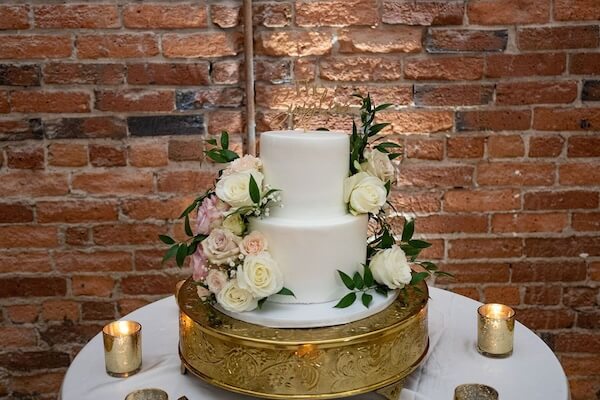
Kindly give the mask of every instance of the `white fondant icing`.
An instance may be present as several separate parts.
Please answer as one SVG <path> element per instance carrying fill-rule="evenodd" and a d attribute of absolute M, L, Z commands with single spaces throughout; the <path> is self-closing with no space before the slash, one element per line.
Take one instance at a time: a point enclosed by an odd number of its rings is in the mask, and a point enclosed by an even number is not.
<path fill-rule="evenodd" d="M 234 313 L 224 310 L 220 306 L 216 306 L 219 310 L 229 316 L 249 323 L 276 328 L 309 328 L 339 325 L 363 319 L 375 314 L 387 308 L 397 297 L 397 291 L 391 292 L 385 297 L 372 291 L 368 292 L 373 295 L 373 300 L 369 308 L 364 307 L 360 299 L 360 293 L 354 304 L 346 308 L 333 308 L 338 301 L 314 304 L 285 304 L 266 301 L 262 308 L 250 312 Z"/>
<path fill-rule="evenodd" d="M 337 270 L 341 270 L 350 275 L 362 270 L 362 264 L 366 261 L 367 215 L 353 216 L 349 214 L 330 218 L 295 220 L 272 217 L 251 220 L 250 230 L 260 230 L 266 237 L 271 255 L 276 260 L 284 275 L 284 286 L 293 291 L 296 296 L 272 296 L 272 301 L 290 303 L 321 303 L 339 300 L 347 290 L 340 279 Z"/>

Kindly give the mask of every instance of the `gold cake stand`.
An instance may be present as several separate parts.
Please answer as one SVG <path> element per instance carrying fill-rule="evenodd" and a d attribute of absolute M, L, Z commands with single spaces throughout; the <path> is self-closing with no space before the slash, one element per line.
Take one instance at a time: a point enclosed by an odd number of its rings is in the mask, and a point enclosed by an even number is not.
<path fill-rule="evenodd" d="M 180 338 L 179 349 L 183 373 L 188 371 L 211 384 L 234 392 L 270 399 L 337 398 L 375 391 L 390 399 L 397 399 L 405 377 L 418 367 L 428 349 L 427 314 L 428 291 L 425 284 L 421 285 L 422 294 L 412 293 L 407 307 L 398 299 L 386 309 L 372 316 L 349 324 L 319 328 L 293 329 L 271 328 L 243 322 L 227 316 L 199 300 L 195 285 L 188 279 L 179 289 L 177 299 L 180 310 Z"/>

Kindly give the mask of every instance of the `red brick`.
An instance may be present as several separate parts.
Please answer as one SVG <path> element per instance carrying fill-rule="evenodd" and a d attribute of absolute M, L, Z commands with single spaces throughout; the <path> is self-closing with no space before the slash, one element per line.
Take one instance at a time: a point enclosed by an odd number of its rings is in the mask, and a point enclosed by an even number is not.
<path fill-rule="evenodd" d="M 164 143 L 158 142 L 157 143 L 151 142 L 132 142 L 129 144 L 128 155 L 130 164 L 135 167 L 156 167 L 168 165 L 168 160 L 166 147 Z"/>
<path fill-rule="evenodd" d="M 555 135 L 546 135 L 542 136 L 531 136 L 529 139 L 529 157 L 555 157 L 561 154 L 563 146 L 565 140 L 561 136 Z"/>
<path fill-rule="evenodd" d="M 261 25 L 267 27 L 282 27 L 287 26 L 291 23 L 292 17 L 292 5 L 285 3 L 260 3 L 256 4 L 253 4 L 253 21 L 254 25 Z"/>
<path fill-rule="evenodd" d="M 110 277 L 106 276 L 97 276 L 72 276 L 72 291 L 74 296 L 87 296 L 110 297 L 113 291 L 115 284 L 114 280 Z"/>
<path fill-rule="evenodd" d="M 478 165 L 477 172 L 477 182 L 481 185 L 508 185 L 531 186 L 540 186 L 551 185 L 555 180 L 555 167 L 553 164 L 539 163 L 503 163 L 497 162 L 495 163 L 483 163 Z"/>
<path fill-rule="evenodd" d="M 586 208 L 597 208 L 599 203 L 597 192 L 577 190 L 566 191 L 562 190 L 559 191 L 552 191 L 530 192 L 525 194 L 524 199 L 524 208 L 531 210 L 566 210 Z"/>
<path fill-rule="evenodd" d="M 426 39 L 425 46 L 428 53 L 467 52 L 498 51 L 505 51 L 508 39 L 508 30 L 485 30 L 463 29 L 429 29 Z"/>
<path fill-rule="evenodd" d="M 129 252 L 121 251 L 61 251 L 54 254 L 56 269 L 63 272 L 91 272 L 128 271 L 132 271 L 132 257 Z"/>
<path fill-rule="evenodd" d="M 444 149 L 443 140 L 435 139 L 414 139 L 409 137 L 406 142 L 406 154 L 407 158 L 434 160 L 442 160 L 443 158 Z"/>
<path fill-rule="evenodd" d="M 317 61 L 312 59 L 299 58 L 294 61 L 294 76 L 297 82 L 310 82 L 315 80 L 316 76 Z M 274 83 L 278 83 L 277 79 L 267 79 Z M 285 81 L 288 75 L 284 75 L 280 80 Z M 261 69 L 257 69 L 256 74 L 260 72 Z"/>
<path fill-rule="evenodd" d="M 577 326 L 581 328 L 588 329 L 596 330 L 600 329 L 600 313 L 597 308 L 593 310 L 578 310 Z"/>
<path fill-rule="evenodd" d="M 425 26 L 434 25 L 459 25 L 463 24 L 464 4 L 458 1 L 425 1 L 415 2 L 403 0 L 385 0 L 383 3 L 382 18 L 383 23 L 392 24 L 423 25 Z"/>
<path fill-rule="evenodd" d="M 324 55 L 330 53 L 333 45 L 333 38 L 331 34 L 326 32 L 304 31 L 262 31 L 257 33 L 255 37 L 255 47 L 257 55 L 278 56 L 291 56 L 298 57 L 316 55 Z"/>
<path fill-rule="evenodd" d="M 489 286 L 484 289 L 484 301 L 487 303 L 498 303 L 510 305 L 520 305 L 520 294 L 519 287 L 511 286 Z"/>
<path fill-rule="evenodd" d="M 600 281 L 600 262 L 593 262 L 589 264 L 589 274 L 590 278 L 594 281 Z"/>
<path fill-rule="evenodd" d="M 41 112 L 52 113 L 81 113 L 90 111 L 90 95 L 85 92 L 61 92 L 39 91 L 16 91 L 11 93 L 11 104 L 13 112 L 37 113 Z"/>
<path fill-rule="evenodd" d="M 477 301 L 481 301 L 481 297 L 478 289 L 473 287 L 451 287 L 450 291 L 459 295 L 470 298 Z"/>
<path fill-rule="evenodd" d="M 0 114 L 6 114 L 10 113 L 10 111 L 9 92 L 5 91 L 0 91 Z"/>
<path fill-rule="evenodd" d="M 0 273 L 9 273 L 13 272 L 32 273 L 49 272 L 52 268 L 49 255 L 47 252 L 26 251 L 28 252 L 0 252 Z"/>
<path fill-rule="evenodd" d="M 447 57 L 438 57 L 410 59 L 406 60 L 404 68 L 404 75 L 406 79 L 423 80 L 478 80 L 483 76 L 484 66 L 484 62 L 483 58 L 477 57 Z"/>
<path fill-rule="evenodd" d="M 48 148 L 48 164 L 53 166 L 66 167 L 81 167 L 87 165 L 88 161 L 87 154 L 88 152 L 86 144 L 64 143 L 52 143 Z"/>
<path fill-rule="evenodd" d="M 600 74 L 600 53 L 576 53 L 570 55 L 570 64 L 569 70 L 571 74 L 575 74 L 596 75 Z"/>
<path fill-rule="evenodd" d="M 0 5 L 0 30 L 15 29 L 27 29 L 30 27 L 29 18 L 29 13 L 30 7 L 27 5 Z"/>
<path fill-rule="evenodd" d="M 106 4 L 55 4 L 51 5 L 43 5 L 34 7 L 34 16 L 36 28 L 54 28 L 71 29 L 80 28 L 84 29 L 107 28 L 119 28 L 120 24 L 117 6 Z"/>
<path fill-rule="evenodd" d="M 47 343 L 48 346 L 65 347 L 66 345 L 71 346 L 75 345 L 77 348 L 81 348 L 103 329 L 103 324 L 73 324 L 69 322 L 62 322 L 64 323 L 50 325 L 44 330 L 39 333 L 43 341 Z"/>
<path fill-rule="evenodd" d="M 600 42 L 600 27 L 596 25 L 583 26 L 527 28 L 522 28 L 518 30 L 518 45 L 520 50 L 540 50 L 563 49 L 588 48 L 595 48 L 599 46 Z"/>
<path fill-rule="evenodd" d="M 581 95 L 581 99 L 586 102 L 593 101 L 600 101 L 600 80 L 584 80 Z"/>
<path fill-rule="evenodd" d="M 23 348 L 32 347 L 37 344 L 37 339 L 36 332 L 34 328 L 24 327 L 20 327 L 4 326 L 0 328 L 0 334 L 3 338 L 3 349 L 19 349 Z"/>
<path fill-rule="evenodd" d="M 41 364 L 46 368 L 66 368 L 70 363 L 70 355 L 64 352 L 46 350 L 41 351 L 17 351 L 0 355 L 0 363 L 10 370 L 13 371 L 29 372 L 38 368 Z"/>
<path fill-rule="evenodd" d="M 443 215 L 434 215 L 418 217 L 416 222 L 418 233 L 486 233 L 488 228 L 487 216 L 463 214 L 445 214 Z"/>
<path fill-rule="evenodd" d="M 580 353 L 593 352 L 600 352 L 600 334 L 572 332 L 562 332 L 555 337 L 554 342 L 554 350 L 558 352 L 576 352 Z"/>
<path fill-rule="evenodd" d="M 485 139 L 484 137 L 462 136 L 452 136 L 447 139 L 447 156 L 450 158 L 482 158 L 484 153 L 484 147 Z"/>
<path fill-rule="evenodd" d="M 568 81 L 564 82 L 535 82 L 501 83 L 496 86 L 496 103 L 504 105 L 547 104 L 556 103 L 572 103 L 577 97 L 577 82 L 573 81 Z"/>
<path fill-rule="evenodd" d="M 29 222 L 33 221 L 33 211 L 31 206 L 24 204 L 12 203 L 0 203 L 0 223 L 18 223 Z"/>
<path fill-rule="evenodd" d="M 96 167 L 107 167 L 126 166 L 126 149 L 122 146 L 117 145 L 117 146 L 97 144 L 89 144 L 89 158 L 92 165 Z"/>
<path fill-rule="evenodd" d="M 569 310 L 557 310 L 551 309 L 551 310 L 535 308 L 530 308 L 526 309 L 516 309 L 516 317 L 518 321 L 524 324 L 528 328 L 536 330 L 562 329 L 571 328 L 574 324 L 575 314 Z"/>
<path fill-rule="evenodd" d="M 534 263 L 526 262 L 520 262 L 512 265 L 512 282 L 566 282 L 581 281 L 586 279 L 586 267 L 583 262 L 563 261 L 558 262 L 538 262 Z"/>
<path fill-rule="evenodd" d="M 600 231 L 600 213 L 596 212 L 597 213 L 573 213 L 572 218 L 572 226 L 574 230 L 579 231 L 590 231 L 595 232 Z"/>
<path fill-rule="evenodd" d="M 152 174 L 146 172 L 112 171 L 107 172 L 82 172 L 77 174 L 72 177 L 72 186 L 74 191 L 81 191 L 94 194 L 107 194 L 111 195 L 120 194 L 147 194 L 152 192 L 153 182 Z"/>
<path fill-rule="evenodd" d="M 447 131 L 451 130 L 453 126 L 453 116 L 451 112 L 441 111 L 403 111 L 401 112 L 389 112 L 380 115 L 381 121 L 391 122 L 391 130 L 395 133 L 408 133 L 412 132 L 421 133 L 427 133 Z"/>
<path fill-rule="evenodd" d="M 579 257 L 583 254 L 587 254 L 590 256 L 596 256 L 600 255 L 600 237 L 592 237 L 588 236 L 578 237 L 573 236 L 565 238 L 525 238 L 525 255 L 529 257 Z"/>
<path fill-rule="evenodd" d="M 536 108 L 534 112 L 534 120 L 533 125 L 534 129 L 549 131 L 569 131 L 596 130 L 600 125 L 600 108 Z"/>
<path fill-rule="evenodd" d="M 504 282 L 509 282 L 509 265 L 502 263 L 487 263 L 449 263 L 441 265 L 440 268 L 445 271 L 454 274 L 455 278 L 452 282 L 463 283 L 481 283 Z M 448 281 L 448 278 L 438 280 Z"/>
<path fill-rule="evenodd" d="M 522 137 L 517 135 L 501 136 L 493 135 L 488 138 L 488 156 L 491 158 L 499 158 L 522 157 L 524 154 L 524 145 Z"/>
<path fill-rule="evenodd" d="M 65 243 L 67 244 L 76 246 L 88 244 L 89 240 L 89 233 L 87 228 L 81 227 L 68 227 L 65 231 L 64 235 L 65 237 Z"/>
<path fill-rule="evenodd" d="M 59 392 L 62 382 L 64 378 L 65 372 L 44 372 L 40 373 L 35 373 L 34 375 L 20 376 L 15 376 L 13 379 L 12 387 L 15 392 L 29 394 L 36 396 L 47 393 L 52 394 Z"/>
<path fill-rule="evenodd" d="M 0 247 L 9 248 L 23 247 L 40 248 L 50 248 L 58 246 L 58 232 L 56 227 L 50 227 L 13 225 L 11 226 L 0 226 Z"/>
<path fill-rule="evenodd" d="M 166 58 L 188 58 L 211 57 L 220 57 L 237 55 L 240 50 L 240 42 L 239 38 L 236 34 L 229 32 L 212 32 L 208 33 L 186 34 L 165 34 L 162 39 L 163 53 Z"/>
<path fill-rule="evenodd" d="M 401 191 L 397 192 L 393 190 L 390 199 L 391 202 L 398 211 L 403 212 L 419 212 L 430 213 L 439 211 L 441 208 L 440 194 L 438 193 L 428 191 L 426 192 L 409 192 Z"/>
<path fill-rule="evenodd" d="M 368 57 L 364 56 L 350 56 L 348 57 L 331 57 L 325 58 L 320 61 L 320 77 L 325 80 L 330 81 L 356 81 L 360 82 L 369 81 L 388 81 L 397 80 L 402 77 L 401 62 L 400 60 L 377 57 L 372 56 Z"/>
<path fill-rule="evenodd" d="M 214 62 L 211 69 L 213 82 L 217 84 L 237 84 L 240 80 L 241 68 L 239 60 L 224 60 Z M 260 63 L 257 61 L 255 68 L 255 73 L 257 77 L 257 80 L 264 80 L 264 78 L 259 79 L 258 77 L 261 76 L 256 69 Z M 281 66 L 287 64 L 284 62 L 276 62 L 271 65 L 277 65 Z M 260 65 L 266 64 L 265 62 Z M 264 73 L 264 70 L 260 72 Z"/>
<path fill-rule="evenodd" d="M 43 196 L 62 195 L 68 193 L 67 175 L 58 173 L 47 173 L 39 171 L 16 171 L 0 175 L 0 187 L 4 196 L 32 196 L 36 197 Z"/>
<path fill-rule="evenodd" d="M 524 2 L 519 0 L 477 0 L 469 2 L 467 9 L 467 15 L 471 24 L 490 25 L 525 24 L 541 23 L 548 22 L 550 13 L 550 2 L 547 0 L 536 0 Z"/>
<path fill-rule="evenodd" d="M 101 321 L 109 322 L 115 319 L 115 303 L 99 302 L 83 302 L 82 305 L 82 320 Z"/>
<path fill-rule="evenodd" d="M 209 62 L 201 62 L 199 63 L 182 64 L 170 63 L 153 63 L 129 64 L 127 68 L 127 79 L 130 84 L 143 85 L 186 85 L 190 86 L 199 85 L 205 85 L 209 84 Z"/>
<path fill-rule="evenodd" d="M 205 5 L 179 4 L 128 4 L 123 9 L 123 22 L 125 27 L 130 28 L 153 29 L 188 28 L 201 28 L 207 26 L 207 10 Z"/>
<path fill-rule="evenodd" d="M 242 89 L 237 87 L 224 87 L 222 88 L 211 88 L 192 90 L 194 91 L 177 92 L 176 101 L 178 110 L 189 110 L 206 108 L 227 107 L 239 107 L 243 105 L 244 93 Z"/>
<path fill-rule="evenodd" d="M 587 20 L 600 20 L 600 10 L 596 1 L 594 0 L 556 0 L 554 3 L 554 19 L 566 21 L 571 20 L 578 21 Z"/>
<path fill-rule="evenodd" d="M 217 110 L 208 113 L 208 134 L 220 134 L 224 129 L 231 134 L 238 134 L 245 131 L 244 119 L 242 113 L 239 111 Z"/>
<path fill-rule="evenodd" d="M 472 105 L 489 104 L 492 100 L 494 88 L 490 85 L 469 85 L 462 84 L 458 85 L 415 85 L 414 93 L 415 99 L 414 98 L 415 105 L 422 106 L 451 106 Z"/>
<path fill-rule="evenodd" d="M 122 206 L 122 210 L 123 214 L 132 219 L 138 220 L 153 219 L 161 220 L 170 219 L 177 219 L 184 209 L 191 203 L 192 199 L 178 196 L 173 198 L 166 199 L 156 198 L 148 198 L 124 200 Z"/>
<path fill-rule="evenodd" d="M 55 201 L 51 202 L 38 202 L 36 206 L 36 212 L 38 223 L 47 223 L 62 222 L 73 223 L 82 222 L 109 221 L 118 219 L 118 211 L 116 202 L 106 201 Z"/>
<path fill-rule="evenodd" d="M 7 313 L 8 319 L 14 323 L 20 324 L 25 323 L 34 323 L 38 318 L 40 311 L 39 306 L 34 304 L 16 304 L 18 305 L 7 306 L 5 307 Z"/>
<path fill-rule="evenodd" d="M 487 55 L 487 65 L 486 76 L 491 78 L 510 77 L 528 76 L 539 75 L 544 76 L 561 75 L 566 69 L 566 55 L 562 53 L 542 53 L 538 54 L 517 54 L 513 55 L 509 54 Z"/>
<path fill-rule="evenodd" d="M 0 298 L 15 297 L 34 297 L 57 296 L 65 296 L 67 286 L 64 278 L 52 277 L 18 277 L 16 278 L 4 278 L 0 279 Z"/>
<path fill-rule="evenodd" d="M 94 243 L 101 245 L 140 244 L 159 244 L 158 235 L 164 233 L 166 229 L 162 226 L 151 224 L 118 224 L 114 225 L 109 225 L 95 226 L 93 229 L 93 235 Z"/>
<path fill-rule="evenodd" d="M 368 28 L 354 29 L 356 28 L 346 29 L 341 31 L 338 36 L 339 52 L 344 53 L 407 53 L 420 52 L 422 48 L 422 30 L 417 27 L 412 27 L 398 26 L 383 30 Z"/>
<path fill-rule="evenodd" d="M 203 153 L 204 147 L 202 142 L 196 139 L 170 139 L 168 146 L 168 156 L 170 160 L 179 161 L 200 161 L 204 158 Z"/>
<path fill-rule="evenodd" d="M 0 121 L 0 140 L 14 140 L 37 139 L 42 139 L 43 133 L 40 119 L 22 119 L 20 120 L 6 120 Z M 2 164 L 0 161 L 0 167 Z"/>
<path fill-rule="evenodd" d="M 159 250 L 155 249 L 146 249 L 142 250 L 135 251 L 135 271 L 147 271 L 154 270 L 156 271 L 175 267 L 175 263 L 173 259 L 169 261 L 163 263 L 162 259 L 165 253 L 164 249 Z"/>
<path fill-rule="evenodd" d="M 522 250 L 522 240 L 517 238 L 470 238 L 468 239 L 456 239 L 449 242 L 450 246 L 448 256 L 457 259 L 482 258 L 502 258 L 517 257 L 521 256 Z"/>
<path fill-rule="evenodd" d="M 525 130 L 529 129 L 531 122 L 531 112 L 528 110 L 517 111 L 511 110 L 484 110 L 480 111 L 459 111 L 456 115 L 458 131 L 467 131 L 490 130 L 494 131 L 513 130 Z"/>
<path fill-rule="evenodd" d="M 306 2 L 300 0 L 296 2 L 295 11 L 296 24 L 303 27 L 326 26 L 370 25 L 377 25 L 378 19 L 377 5 L 375 0 L 332 0 L 316 2 Z"/>
<path fill-rule="evenodd" d="M 519 191 L 514 189 L 496 190 L 451 190 L 447 192 L 444 197 L 444 211 L 461 211 L 470 212 L 479 211 L 483 212 L 509 210 L 515 210 L 520 208 L 521 199 Z"/>
<path fill-rule="evenodd" d="M 122 119 L 114 117 L 91 117 L 87 118 L 64 118 L 52 120 L 45 120 L 44 125 L 46 136 L 50 139 L 92 138 L 108 138 L 117 139 L 124 138 L 127 134 L 127 129 L 126 122 Z"/>
<path fill-rule="evenodd" d="M 86 59 L 113 58 L 135 58 L 150 57 L 158 55 L 159 51 L 157 37 L 153 34 L 148 33 L 144 34 L 108 34 L 78 35 L 76 40 L 77 54 L 79 58 Z"/>
<path fill-rule="evenodd" d="M 521 213 L 516 213 L 512 214 L 495 214 L 492 218 L 492 232 L 503 232 L 507 233 L 514 232 L 561 232 L 568 224 L 568 215 L 564 213 L 525 214 Z"/>
<path fill-rule="evenodd" d="M 594 136 L 570 136 L 568 142 L 567 153 L 569 157 L 600 157 L 600 137 Z"/>
<path fill-rule="evenodd" d="M 12 86 L 40 86 L 40 66 L 33 64 L 22 64 L 18 65 L 10 64 L 0 64 L 0 84 Z"/>
<path fill-rule="evenodd" d="M 135 111 L 174 111 L 174 94 L 172 91 L 162 90 L 126 89 L 115 91 L 96 91 L 96 109 L 103 111 L 116 111 L 120 112 Z"/>
<path fill-rule="evenodd" d="M 94 64 L 72 63 L 50 63 L 43 67 L 44 82 L 55 84 L 83 84 L 106 85 L 117 85 L 124 82 L 125 66 L 121 64 Z"/>
<path fill-rule="evenodd" d="M 44 148 L 37 146 L 20 146 L 18 147 L 8 147 L 6 151 L 7 161 L 7 165 L 9 168 L 24 169 L 44 169 Z"/>
<path fill-rule="evenodd" d="M 525 295 L 525 304 L 542 305 L 556 305 L 560 303 L 562 291 L 561 286 L 557 285 L 551 286 L 530 286 L 526 288 Z"/>
<path fill-rule="evenodd" d="M 221 28 L 231 28 L 237 26 L 240 22 L 241 12 L 240 14 L 241 9 L 240 5 L 226 4 L 211 4 L 211 17 L 212 23 L 216 25 Z"/>
<path fill-rule="evenodd" d="M 185 170 L 181 171 L 170 171 L 160 172 L 158 175 L 158 192 L 188 193 L 197 194 L 209 188 L 213 183 L 215 176 L 213 173 L 205 171 L 190 171 Z"/>
<path fill-rule="evenodd" d="M 57 321 L 77 321 L 79 318 L 79 307 L 78 303 L 74 301 L 62 300 L 50 300 L 43 303 L 42 308 L 42 317 L 44 320 Z"/>
<path fill-rule="evenodd" d="M 177 276 L 165 275 L 150 275 L 148 274 L 144 275 L 139 275 L 122 278 L 121 285 L 124 294 L 141 294 L 156 295 L 173 294 L 175 289 L 175 285 L 181 278 Z"/>
<path fill-rule="evenodd" d="M 424 166 L 420 163 L 416 164 L 404 164 L 401 168 L 400 175 L 398 181 L 398 185 L 403 186 L 430 187 L 451 187 L 470 186 L 473 178 L 473 167 L 469 166 Z"/>
<path fill-rule="evenodd" d="M 428 239 L 431 245 L 431 247 L 425 249 L 420 253 L 420 257 L 424 259 L 436 260 L 440 260 L 444 258 L 445 250 L 445 244 L 443 239 Z"/>
<path fill-rule="evenodd" d="M 578 356 L 561 355 L 560 359 L 562 367 L 564 368 L 565 372 L 568 376 L 578 375 L 580 376 L 585 375 L 600 376 L 600 354 L 594 354 L 592 355 L 576 355 Z"/>
<path fill-rule="evenodd" d="M 125 299 L 119 300 L 118 305 L 118 310 L 119 316 L 124 316 L 136 310 L 137 309 L 146 305 L 150 302 L 142 299 L 135 298 L 130 299 Z"/>
<path fill-rule="evenodd" d="M 600 184 L 600 165 L 592 163 L 575 163 L 571 164 L 564 164 L 559 167 L 560 181 L 561 185 L 590 185 L 592 186 Z"/>
<path fill-rule="evenodd" d="M 70 35 L 5 35 L 0 42 L 0 58 L 5 59 L 31 59 L 64 58 L 70 57 L 72 53 L 72 39 Z"/>
<path fill-rule="evenodd" d="M 597 305 L 597 301 L 596 298 L 599 293 L 598 289 L 590 287 L 566 287 L 564 290 L 563 302 L 566 306 L 573 307 L 593 307 Z"/>

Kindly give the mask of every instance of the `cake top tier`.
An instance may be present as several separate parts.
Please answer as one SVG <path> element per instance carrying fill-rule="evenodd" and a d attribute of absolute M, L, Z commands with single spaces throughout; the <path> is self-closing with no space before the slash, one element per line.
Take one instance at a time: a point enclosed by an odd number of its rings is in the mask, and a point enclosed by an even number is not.
<path fill-rule="evenodd" d="M 276 208 L 271 211 L 273 216 L 292 219 L 323 218 L 333 217 L 346 214 L 347 210 L 343 200 L 343 183 L 349 172 L 349 137 L 345 133 L 333 132 L 274 131 L 262 133 L 260 137 L 260 155 L 264 168 L 265 181 L 272 187 L 282 190 L 282 202 L 285 208 Z"/>

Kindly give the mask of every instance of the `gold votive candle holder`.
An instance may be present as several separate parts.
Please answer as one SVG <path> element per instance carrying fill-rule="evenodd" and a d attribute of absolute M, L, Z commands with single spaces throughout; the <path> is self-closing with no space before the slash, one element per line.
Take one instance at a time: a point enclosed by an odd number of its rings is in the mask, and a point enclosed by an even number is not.
<path fill-rule="evenodd" d="M 117 377 L 128 377 L 138 372 L 141 368 L 142 358 L 141 331 L 142 327 L 138 322 L 132 321 L 115 321 L 106 325 L 103 329 L 103 337 L 106 371 L 110 376 Z"/>
<path fill-rule="evenodd" d="M 482 355 L 490 357 L 501 358 L 507 357 L 511 355 L 513 351 L 515 316 L 515 311 L 510 307 L 505 305 L 492 303 L 483 305 L 478 308 L 478 339 L 477 344 L 478 350 Z"/>
<path fill-rule="evenodd" d="M 124 400 L 168 400 L 168 395 L 164 390 L 151 388 L 149 389 L 143 389 L 132 392 L 127 395 Z"/>
<path fill-rule="evenodd" d="M 464 384 L 456 387 L 454 396 L 454 400 L 498 400 L 499 398 L 498 392 L 493 388 L 489 386 L 480 384 Z"/>

